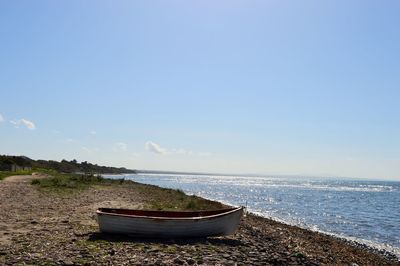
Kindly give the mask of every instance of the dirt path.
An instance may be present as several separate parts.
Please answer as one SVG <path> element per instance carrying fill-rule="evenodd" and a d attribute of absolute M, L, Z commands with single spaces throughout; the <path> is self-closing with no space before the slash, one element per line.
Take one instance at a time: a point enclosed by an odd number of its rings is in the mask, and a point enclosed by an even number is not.
<path fill-rule="evenodd" d="M 3 180 L 4 183 L 12 183 L 25 182 L 29 182 L 34 179 L 38 179 L 47 177 L 47 175 L 35 173 L 31 174 L 33 175 L 16 175 L 8 177 Z M 1 183 L 0 185 L 1 187 Z"/>
<path fill-rule="evenodd" d="M 15 196 L 21 196 L 27 192 L 25 183 L 29 182 L 35 178 L 41 178 L 45 176 L 34 174 L 36 175 L 21 175 L 11 176 L 4 179 L 0 184 L 0 209 L 2 214 L 0 217 L 0 247 L 11 243 L 12 237 L 24 234 L 30 231 L 29 226 L 23 221 L 17 218 L 15 219 L 8 219 L 12 216 L 18 217 L 17 210 L 21 209 L 19 201 L 16 208 Z M 27 209 L 30 205 L 29 202 L 25 202 Z"/>

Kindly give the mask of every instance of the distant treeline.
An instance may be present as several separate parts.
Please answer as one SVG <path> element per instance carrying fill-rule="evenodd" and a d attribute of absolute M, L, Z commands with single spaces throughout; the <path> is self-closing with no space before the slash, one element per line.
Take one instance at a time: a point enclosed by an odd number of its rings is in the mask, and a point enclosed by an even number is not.
<path fill-rule="evenodd" d="M 25 156 L 18 156 L 0 155 L 0 171 L 9 171 L 10 165 L 15 164 L 19 166 L 28 166 L 34 169 L 42 168 L 55 170 L 60 172 L 71 173 L 92 173 L 104 174 L 106 173 L 111 174 L 134 173 L 137 171 L 133 170 L 127 169 L 123 167 L 118 168 L 114 167 L 100 166 L 96 164 L 92 164 L 85 161 L 79 163 L 75 159 L 70 161 L 64 160 L 60 162 L 51 160 L 34 160 L 29 158 Z"/>

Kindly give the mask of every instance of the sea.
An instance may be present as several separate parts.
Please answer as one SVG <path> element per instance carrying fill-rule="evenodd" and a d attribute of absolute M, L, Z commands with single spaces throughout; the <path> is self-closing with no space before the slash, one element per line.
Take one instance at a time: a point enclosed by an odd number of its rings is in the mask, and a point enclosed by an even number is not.
<path fill-rule="evenodd" d="M 327 178 L 280 176 L 268 176 L 264 177 L 246 176 L 192 175 L 166 174 L 128 174 L 121 176 L 106 176 L 110 178 L 123 178 L 141 183 L 182 190 L 188 194 L 194 195 L 236 206 L 247 206 L 248 211 L 282 222 L 344 238 L 382 250 L 388 251 L 400 258 L 400 181 L 379 181 L 342 178 Z"/>

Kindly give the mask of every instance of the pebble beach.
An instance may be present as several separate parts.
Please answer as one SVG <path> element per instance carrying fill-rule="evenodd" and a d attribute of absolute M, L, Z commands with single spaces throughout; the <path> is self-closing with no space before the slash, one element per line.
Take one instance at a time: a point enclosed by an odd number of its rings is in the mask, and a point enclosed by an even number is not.
<path fill-rule="evenodd" d="M 200 239 L 143 239 L 114 235 L 100 234 L 96 220 L 95 210 L 99 207 L 147 208 L 153 197 L 152 193 L 145 193 L 146 185 L 128 181 L 112 185 L 96 186 L 74 193 L 51 193 L 42 191 L 30 183 L 34 178 L 46 178 L 46 176 L 34 175 L 32 176 L 16 176 L 0 181 L 0 208 L 2 212 L 0 219 L 0 265 L 7 265 L 353 265 L 400 265 L 398 258 L 388 252 L 376 250 L 342 239 L 288 225 L 250 214 L 243 217 L 238 231 L 232 236 Z M 223 207 L 221 203 L 209 201 L 209 207 L 215 209 Z M 166 189 L 159 188 L 160 193 L 168 193 Z M 152 190 L 157 191 L 158 187 L 150 186 Z"/>

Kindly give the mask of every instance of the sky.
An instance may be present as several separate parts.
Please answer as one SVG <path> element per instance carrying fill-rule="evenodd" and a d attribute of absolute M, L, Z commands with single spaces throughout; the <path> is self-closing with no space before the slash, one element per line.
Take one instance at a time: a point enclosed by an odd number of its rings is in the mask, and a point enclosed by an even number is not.
<path fill-rule="evenodd" d="M 352 177 L 400 180 L 400 1 L 306 1 L 255 1 L 40 1 L 0 1 L 0 154 L 25 155 L 34 159 L 73 160 L 138 169 L 232 173 L 303 175 Z"/>

